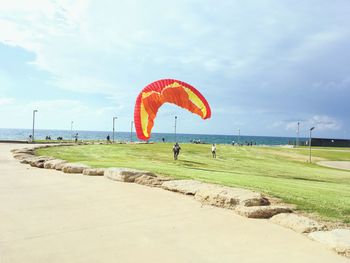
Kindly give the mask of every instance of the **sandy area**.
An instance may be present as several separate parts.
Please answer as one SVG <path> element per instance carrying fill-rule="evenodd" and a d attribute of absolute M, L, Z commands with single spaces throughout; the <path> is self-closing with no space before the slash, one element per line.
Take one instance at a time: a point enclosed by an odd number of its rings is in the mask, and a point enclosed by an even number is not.
<path fill-rule="evenodd" d="M 319 161 L 321 162 L 317 162 L 317 164 L 323 166 L 333 168 L 341 169 L 346 170 L 350 170 L 350 161 Z"/>
<path fill-rule="evenodd" d="M 78 262 L 198 262 L 202 263 L 209 262 L 267 262 L 271 263 L 278 262 L 311 262 L 326 263 L 349 262 L 349 260 L 338 255 L 321 244 L 310 240 L 305 236 L 271 223 L 266 220 L 253 220 L 241 217 L 228 210 L 201 205 L 190 197 L 159 189 L 134 184 L 120 183 L 100 177 L 91 177 L 80 175 L 68 175 L 57 171 L 34 168 L 21 164 L 12 158 L 9 152 L 11 148 L 23 147 L 27 145 L 18 145 L 0 144 L 0 263 L 17 262 L 49 263 Z"/>

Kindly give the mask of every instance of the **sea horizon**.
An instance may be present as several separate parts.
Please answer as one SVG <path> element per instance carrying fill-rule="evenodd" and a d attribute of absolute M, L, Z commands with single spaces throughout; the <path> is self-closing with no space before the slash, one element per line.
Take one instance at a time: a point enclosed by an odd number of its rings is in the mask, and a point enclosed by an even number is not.
<path fill-rule="evenodd" d="M 186 133 L 177 133 L 175 139 L 175 133 L 169 133 L 153 132 L 149 142 L 160 142 L 164 140 L 166 142 L 172 142 L 177 141 L 183 143 L 199 142 L 204 143 L 232 144 L 232 142 L 241 144 L 266 145 L 283 145 L 294 144 L 296 140 L 296 137 L 275 136 L 269 135 L 242 135 L 234 134 L 230 135 L 224 134 L 208 134 Z M 65 140 L 72 140 L 75 134 L 78 133 L 79 140 L 106 140 L 107 135 L 110 135 L 111 141 L 113 138 L 113 131 L 89 130 L 73 130 L 47 129 L 35 129 L 35 140 L 43 140 L 49 135 L 53 141 L 59 137 L 61 137 Z M 0 140 L 27 140 L 32 133 L 32 129 L 10 128 L 0 128 Z M 116 141 L 140 141 L 142 140 L 137 139 L 135 131 L 132 134 L 132 138 L 130 132 L 120 131 L 115 131 L 114 136 Z M 299 141 L 305 140 L 308 138 L 300 137 Z"/>

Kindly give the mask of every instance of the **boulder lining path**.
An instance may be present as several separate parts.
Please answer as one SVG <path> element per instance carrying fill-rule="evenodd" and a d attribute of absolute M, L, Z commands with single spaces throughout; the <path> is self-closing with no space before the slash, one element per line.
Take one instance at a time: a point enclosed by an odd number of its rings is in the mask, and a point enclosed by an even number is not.
<path fill-rule="evenodd" d="M 97 176 L 87 176 L 80 174 L 67 174 L 51 169 L 39 169 L 20 163 L 11 156 L 10 149 L 25 147 L 19 144 L 0 144 L 0 263 L 19 262 L 60 262 L 202 262 L 270 262 L 291 262 L 346 263 L 350 260 L 338 255 L 321 243 L 310 240 L 306 236 L 272 223 L 268 220 L 247 219 L 236 214 L 231 210 L 202 205 L 193 198 L 157 188 L 153 188 L 137 184 L 120 183 Z"/>

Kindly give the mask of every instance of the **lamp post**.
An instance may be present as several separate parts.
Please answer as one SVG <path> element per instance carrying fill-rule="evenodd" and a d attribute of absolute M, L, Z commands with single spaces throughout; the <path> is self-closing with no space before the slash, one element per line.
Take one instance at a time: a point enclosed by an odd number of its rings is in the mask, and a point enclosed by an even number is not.
<path fill-rule="evenodd" d="M 33 110 L 33 119 L 32 134 L 32 142 L 34 142 L 34 136 L 35 122 L 35 113 L 39 111 L 37 110 Z"/>
<path fill-rule="evenodd" d="M 73 131 L 72 133 L 73 129 L 73 123 L 75 122 L 71 121 L 71 141 L 73 141 Z"/>
<path fill-rule="evenodd" d="M 133 123 L 135 122 L 131 121 L 131 125 L 130 136 L 130 142 L 132 142 L 132 137 L 133 127 Z"/>
<path fill-rule="evenodd" d="M 238 129 L 238 147 L 240 144 L 240 129 Z"/>
<path fill-rule="evenodd" d="M 298 122 L 297 125 L 297 134 L 296 147 L 300 146 L 299 145 L 299 140 L 300 126 L 300 122 Z"/>
<path fill-rule="evenodd" d="M 113 140 L 113 144 L 115 141 L 115 121 L 117 118 L 118 117 L 113 117 L 113 136 L 112 134 Z"/>
<path fill-rule="evenodd" d="M 311 149 L 312 135 L 312 130 L 316 129 L 314 128 L 316 127 L 312 127 L 311 129 L 310 127 L 309 140 L 309 161 L 311 164 Z"/>
<path fill-rule="evenodd" d="M 174 128 L 175 142 L 177 142 L 177 129 L 176 131 L 177 127 L 177 116 L 175 116 L 175 123 Z"/>

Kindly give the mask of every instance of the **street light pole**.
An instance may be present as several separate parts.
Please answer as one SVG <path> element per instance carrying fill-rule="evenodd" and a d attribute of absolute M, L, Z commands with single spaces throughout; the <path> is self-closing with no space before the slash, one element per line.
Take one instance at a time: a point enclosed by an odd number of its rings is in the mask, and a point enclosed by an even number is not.
<path fill-rule="evenodd" d="M 240 129 L 238 129 L 238 145 L 240 145 Z"/>
<path fill-rule="evenodd" d="M 73 129 L 73 123 L 75 122 L 71 121 L 71 141 L 73 141 L 73 131 L 72 133 Z"/>
<path fill-rule="evenodd" d="M 297 125 L 297 134 L 296 147 L 300 146 L 299 145 L 299 138 L 300 126 L 300 122 L 298 122 Z"/>
<path fill-rule="evenodd" d="M 312 130 L 316 129 L 314 128 L 316 127 L 312 127 L 311 129 L 310 127 L 309 142 L 309 161 L 311 164 L 311 150 L 312 136 Z"/>
<path fill-rule="evenodd" d="M 132 142 L 132 138 L 133 126 L 133 121 L 131 121 L 131 125 L 130 138 L 130 142 Z"/>
<path fill-rule="evenodd" d="M 32 134 L 32 142 L 34 142 L 34 136 L 35 122 L 35 113 L 39 111 L 37 110 L 33 110 L 33 119 Z"/>
<path fill-rule="evenodd" d="M 113 144 L 115 141 L 115 121 L 117 118 L 118 117 L 113 117 Z"/>
<path fill-rule="evenodd" d="M 177 133 L 176 135 L 177 129 L 176 131 L 177 125 L 177 116 L 175 116 L 175 123 L 174 128 L 175 142 L 177 142 Z"/>

